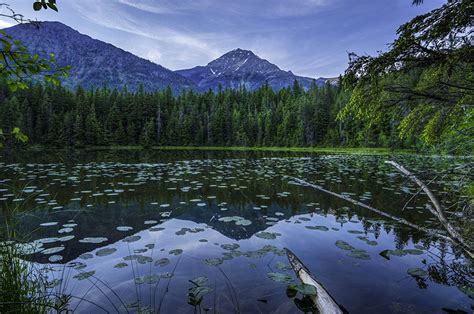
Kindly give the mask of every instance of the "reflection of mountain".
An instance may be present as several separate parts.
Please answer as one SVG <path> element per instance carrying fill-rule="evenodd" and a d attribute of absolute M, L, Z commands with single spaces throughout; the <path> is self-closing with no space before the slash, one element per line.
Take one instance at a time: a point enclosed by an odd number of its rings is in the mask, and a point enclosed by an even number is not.
<path fill-rule="evenodd" d="M 151 227 L 145 221 L 160 221 L 162 212 L 171 211 L 171 217 L 205 224 L 233 240 L 248 239 L 258 232 L 266 229 L 270 224 L 302 213 L 315 212 L 323 216 L 330 213 L 336 217 L 341 226 L 352 223 L 354 216 L 364 224 L 364 229 L 379 233 L 384 230 L 394 232 L 398 243 L 405 244 L 412 240 L 422 239 L 424 235 L 380 220 L 376 214 L 357 208 L 350 208 L 348 203 L 317 191 L 289 184 L 281 175 L 296 170 L 306 174 L 309 181 L 322 183 L 328 189 L 338 192 L 348 192 L 367 203 L 390 212 L 395 215 L 429 226 L 432 222 L 426 220 L 425 212 L 416 210 L 401 212 L 405 199 L 384 188 L 388 187 L 397 188 L 397 177 L 383 175 L 384 170 L 375 156 L 363 160 L 344 156 L 314 158 L 234 159 L 220 160 L 216 159 L 190 160 L 171 162 L 166 159 L 160 159 L 160 163 L 129 163 L 98 162 L 64 166 L 60 164 L 39 164 L 17 165 L 13 167 L 0 166 L 5 178 L 27 180 L 33 172 L 39 179 L 33 183 L 40 189 L 47 191 L 49 196 L 31 198 L 24 204 L 24 208 L 35 208 L 34 214 L 23 219 L 23 232 L 28 234 L 33 230 L 32 239 L 72 235 L 76 238 L 63 243 L 67 249 L 61 253 L 71 259 L 96 246 L 77 242 L 84 237 L 107 237 L 109 243 L 121 240 L 126 236 Z M 218 218 L 237 216 L 251 222 L 239 225 L 234 221 L 224 222 Z M 77 224 L 71 232 L 57 234 L 63 225 L 70 223 Z M 39 223 L 55 220 L 59 225 L 38 228 Z M 126 232 L 115 230 L 119 226 L 131 226 L 133 230 Z M 37 202 L 56 204 L 45 207 Z M 40 254 L 38 260 L 47 261 L 46 257 Z M 45 246 L 49 248 L 62 243 L 53 243 Z M 413 206 L 423 205 L 421 200 Z M 59 205 L 64 209 L 51 209 Z M 169 207 L 159 206 L 168 203 Z M 2 195 L 14 192 L 6 191 Z"/>
<path fill-rule="evenodd" d="M 253 210 L 253 204 L 246 204 L 238 206 L 228 204 L 228 210 L 221 212 L 214 202 L 209 202 L 210 206 L 187 205 L 169 210 L 172 216 L 164 219 L 160 214 L 169 209 L 155 206 L 124 202 L 124 205 L 109 204 L 97 206 L 91 211 L 81 211 L 74 220 L 75 226 L 73 232 L 58 235 L 57 230 L 62 229 L 62 225 L 71 223 L 68 210 L 74 210 L 74 206 L 69 206 L 65 212 L 54 215 L 54 221 L 59 222 L 57 226 L 47 227 L 42 227 L 33 234 L 34 238 L 45 238 L 69 235 L 75 235 L 74 239 L 63 243 L 57 242 L 45 245 L 46 248 L 55 247 L 59 245 L 65 245 L 66 249 L 61 254 L 65 256 L 64 262 L 74 259 L 78 256 L 99 246 L 104 246 L 121 240 L 126 237 L 150 228 L 159 228 L 163 221 L 177 218 L 182 220 L 206 225 L 228 238 L 234 240 L 248 239 L 258 232 L 266 229 L 270 226 L 264 216 L 267 211 Z M 233 222 L 221 222 L 219 217 L 238 216 L 251 221 L 251 225 L 243 226 L 237 225 Z M 108 241 L 100 244 L 80 243 L 79 240 L 88 237 L 106 237 Z M 29 220 L 23 224 L 24 229 L 32 230 L 37 227 L 38 220 Z M 38 261 L 47 262 L 47 256 L 38 253 L 35 257 Z M 116 230 L 117 226 L 128 226 L 134 228 L 126 232 Z M 281 220 L 292 215 L 287 211 L 285 215 L 272 220 Z M 274 210 L 284 211 L 281 207 L 274 206 Z M 39 212 L 34 214 L 40 217 L 45 213 Z"/>

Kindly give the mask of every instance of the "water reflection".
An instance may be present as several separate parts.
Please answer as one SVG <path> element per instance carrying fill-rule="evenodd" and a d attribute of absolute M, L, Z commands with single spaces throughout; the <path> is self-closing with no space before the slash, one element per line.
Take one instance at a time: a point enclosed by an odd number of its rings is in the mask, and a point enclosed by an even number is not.
<path fill-rule="evenodd" d="M 181 155 L 176 152 L 145 156 L 137 152 L 130 155 L 95 152 L 78 156 L 73 163 L 50 162 L 43 156 L 32 157 L 28 163 L 0 163 L 3 185 L 0 194 L 4 210 L 19 202 L 30 211 L 20 227 L 34 245 L 30 257 L 38 263 L 55 263 L 56 279 L 64 278 L 63 263 L 67 270 L 67 290 L 77 296 L 87 296 L 88 301 L 72 300 L 71 305 L 83 313 L 102 309 L 113 311 L 141 306 L 168 311 L 193 312 L 195 308 L 210 309 L 217 307 L 221 312 L 292 312 L 296 310 L 293 300 L 286 296 L 287 281 L 297 282 L 281 249 L 289 246 L 315 273 L 337 300 L 352 312 L 438 312 L 443 308 L 469 310 L 470 301 L 465 292 L 472 286 L 472 270 L 460 252 L 417 231 L 382 219 L 373 213 L 353 207 L 328 195 L 290 183 L 285 174 L 301 177 L 426 226 L 437 227 L 423 209 L 426 199 L 421 196 L 411 201 L 405 211 L 399 211 L 416 192 L 416 188 L 386 166 L 380 156 L 294 156 L 216 153 L 201 153 L 202 160 L 187 152 Z M 424 171 L 445 168 L 446 159 L 399 157 L 409 168 Z M 440 195 L 447 196 L 452 183 L 447 180 L 432 189 Z M 453 202 L 453 198 L 443 197 L 446 203 Z"/>

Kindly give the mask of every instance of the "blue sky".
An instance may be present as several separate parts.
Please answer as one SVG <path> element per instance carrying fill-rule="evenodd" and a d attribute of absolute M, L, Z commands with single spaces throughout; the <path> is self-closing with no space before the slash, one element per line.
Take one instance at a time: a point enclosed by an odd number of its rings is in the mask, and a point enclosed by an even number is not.
<path fill-rule="evenodd" d="M 427 0 L 420 6 L 414 8 L 409 0 L 198 0 L 58 0 L 59 14 L 52 11 L 32 12 L 32 0 L 6 1 L 17 11 L 32 19 L 60 21 L 89 36 L 107 42 L 171 69 L 176 70 L 205 64 L 234 48 L 248 49 L 285 70 L 290 70 L 299 75 L 314 77 L 332 77 L 344 72 L 347 65 L 347 52 L 355 52 L 359 54 L 373 54 L 387 48 L 387 44 L 393 40 L 398 26 L 415 16 L 440 6 L 447 1 Z M 11 22 L 1 18 L 0 27 L 10 26 Z"/>

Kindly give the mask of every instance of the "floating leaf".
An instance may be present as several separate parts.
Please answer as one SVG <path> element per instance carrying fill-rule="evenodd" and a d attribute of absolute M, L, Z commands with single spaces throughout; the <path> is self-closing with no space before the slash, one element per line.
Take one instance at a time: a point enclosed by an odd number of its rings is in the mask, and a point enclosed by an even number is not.
<path fill-rule="evenodd" d="M 96 255 L 100 257 L 110 255 L 117 251 L 117 249 L 113 248 L 105 248 L 98 250 L 96 253 Z"/>
<path fill-rule="evenodd" d="M 152 258 L 147 256 L 135 254 L 136 255 L 130 255 L 122 258 L 125 260 L 128 261 L 136 260 L 139 264 L 151 263 L 153 260 Z"/>
<path fill-rule="evenodd" d="M 288 283 L 292 281 L 292 277 L 287 274 L 275 272 L 269 272 L 271 273 L 267 273 L 267 277 L 276 282 Z"/>
<path fill-rule="evenodd" d="M 348 256 L 359 259 L 367 259 L 365 260 L 371 259 L 370 255 L 365 251 L 363 250 L 359 250 L 355 249 L 346 255 Z"/>
<path fill-rule="evenodd" d="M 141 237 L 137 235 L 133 236 L 129 236 L 123 239 L 122 241 L 128 243 L 135 242 L 141 239 Z"/>
<path fill-rule="evenodd" d="M 313 285 L 302 283 L 301 285 L 295 286 L 294 287 L 295 290 L 303 294 L 304 295 L 316 296 L 317 294 L 317 290 L 315 286 Z"/>
<path fill-rule="evenodd" d="M 240 220 L 239 220 L 235 222 L 236 225 L 247 226 L 252 224 L 253 223 L 249 220 L 244 219 Z"/>
<path fill-rule="evenodd" d="M 79 258 L 84 259 L 84 260 L 93 258 L 93 255 L 89 253 L 84 253 L 80 255 L 79 254 Z"/>
<path fill-rule="evenodd" d="M 88 243 L 97 244 L 102 243 L 108 241 L 108 239 L 104 237 L 87 237 L 78 241 L 81 243 Z"/>
<path fill-rule="evenodd" d="M 88 272 L 81 272 L 81 273 L 74 276 L 72 277 L 78 280 L 83 280 L 88 278 L 94 275 L 95 273 L 95 271 L 92 271 Z"/>
<path fill-rule="evenodd" d="M 404 251 L 409 254 L 412 255 L 422 255 L 424 252 L 422 250 L 416 249 L 405 249 Z"/>
<path fill-rule="evenodd" d="M 58 233 L 62 234 L 63 233 L 69 233 L 73 231 L 74 231 L 74 229 L 69 227 L 65 227 L 67 228 L 63 228 L 59 230 L 58 229 Z"/>
<path fill-rule="evenodd" d="M 305 226 L 305 228 L 312 230 L 324 231 L 328 231 L 329 229 L 328 227 L 324 226 Z"/>
<path fill-rule="evenodd" d="M 155 266 L 159 266 L 163 267 L 169 264 L 170 262 L 171 261 L 167 258 L 162 258 L 160 259 L 155 262 Z"/>
<path fill-rule="evenodd" d="M 53 263 L 56 262 L 63 260 L 63 256 L 59 255 L 54 255 L 50 256 L 48 260 Z"/>
<path fill-rule="evenodd" d="M 427 271 L 420 268 L 409 268 L 407 271 L 407 273 L 415 277 L 422 277 L 427 275 L 428 273 Z"/>
<path fill-rule="evenodd" d="M 208 281 L 208 277 L 204 276 L 199 276 L 201 277 L 197 277 L 189 281 L 198 286 L 204 286 Z"/>
<path fill-rule="evenodd" d="M 122 232 L 126 232 L 129 231 L 133 229 L 133 227 L 127 226 L 119 226 L 115 229 Z"/>
<path fill-rule="evenodd" d="M 354 250 L 354 247 L 353 247 L 346 242 L 341 240 L 337 240 L 335 244 L 338 248 L 345 250 Z"/>
<path fill-rule="evenodd" d="M 381 252 L 378 254 L 388 260 L 390 260 L 390 256 L 391 250 L 385 250 Z"/>
<path fill-rule="evenodd" d="M 54 226 L 58 225 L 58 222 L 47 222 L 45 223 L 41 223 L 40 226 L 45 227 Z"/>
<path fill-rule="evenodd" d="M 407 255 L 407 251 L 406 253 L 405 251 L 400 249 L 395 249 L 397 250 L 392 250 L 391 249 L 390 254 L 395 256 L 399 256 L 399 257 Z"/>
<path fill-rule="evenodd" d="M 211 266 L 215 266 L 219 265 L 223 263 L 223 260 L 220 258 L 206 258 L 208 259 L 204 259 L 206 260 L 204 261 L 206 265 Z"/>
<path fill-rule="evenodd" d="M 355 230 L 349 230 L 348 233 L 357 234 L 364 234 L 364 232 L 363 231 Z"/>
<path fill-rule="evenodd" d="M 160 276 L 156 274 L 149 274 L 151 275 L 147 275 L 135 278 L 135 283 L 138 284 L 152 284 L 156 283 L 160 280 Z"/>
<path fill-rule="evenodd" d="M 278 269 L 283 271 L 292 269 L 290 265 L 279 261 L 275 263 L 275 267 Z"/>
<path fill-rule="evenodd" d="M 117 264 L 113 267 L 116 268 L 123 268 L 128 266 L 128 264 L 124 262 L 122 262 Z"/>
<path fill-rule="evenodd" d="M 235 250 L 239 248 L 240 246 L 240 245 L 233 243 L 235 244 L 221 244 L 223 245 L 219 246 L 225 250 Z"/>
<path fill-rule="evenodd" d="M 177 255 L 175 256 L 182 254 L 183 252 L 183 250 L 181 249 L 174 249 L 170 251 L 169 250 L 169 254 L 173 255 Z"/>
<path fill-rule="evenodd" d="M 256 237 L 264 239 L 271 240 L 276 239 L 276 237 L 282 235 L 278 233 L 264 232 L 260 232 L 254 235 L 256 236 Z"/>
<path fill-rule="evenodd" d="M 52 254 L 63 251 L 66 248 L 63 246 L 59 246 L 61 247 L 55 247 L 43 250 L 41 253 L 47 255 Z"/>

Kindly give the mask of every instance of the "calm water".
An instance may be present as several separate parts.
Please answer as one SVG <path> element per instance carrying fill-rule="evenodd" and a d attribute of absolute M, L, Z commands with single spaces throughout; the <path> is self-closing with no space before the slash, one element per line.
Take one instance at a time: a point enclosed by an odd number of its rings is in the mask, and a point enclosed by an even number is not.
<path fill-rule="evenodd" d="M 25 248 L 33 261 L 52 268 L 49 272 L 54 288 L 74 295 L 70 307 L 78 312 L 136 312 L 139 303 L 142 311 L 159 308 L 164 313 L 222 312 L 281 313 L 300 312 L 294 298 L 287 296 L 287 284 L 299 284 L 282 249 L 286 247 L 292 250 L 350 313 L 442 313 L 444 309 L 472 311 L 473 301 L 465 292 L 473 287 L 472 268 L 459 252 L 446 243 L 428 238 L 423 233 L 401 225 L 324 193 L 294 184 L 286 175 L 302 178 L 427 227 L 437 228 L 436 221 L 424 210 L 425 196 L 415 197 L 402 212 L 401 210 L 418 189 L 382 161 L 392 158 L 428 178 L 452 164 L 470 161 L 445 158 L 398 156 L 368 156 L 253 153 L 196 152 L 123 152 L 35 153 L 0 158 L 0 205 L 4 210 L 18 204 L 30 211 L 18 227 L 27 236 Z M 447 177 L 432 190 L 448 205 L 457 200 L 449 193 L 454 190 L 451 179 Z M 202 303 L 195 302 L 202 295 Z"/>

